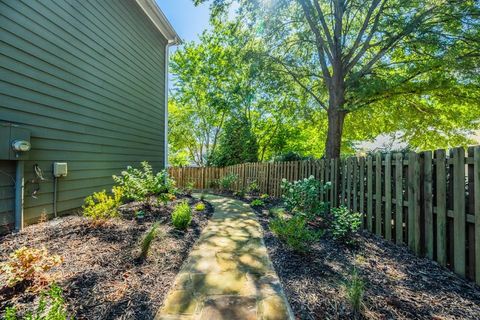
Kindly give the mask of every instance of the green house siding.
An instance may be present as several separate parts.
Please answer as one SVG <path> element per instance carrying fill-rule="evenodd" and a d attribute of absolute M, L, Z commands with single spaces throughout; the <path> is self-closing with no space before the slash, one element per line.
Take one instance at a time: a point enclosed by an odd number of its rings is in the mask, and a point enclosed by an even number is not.
<path fill-rule="evenodd" d="M 68 162 L 68 177 L 58 179 L 58 211 L 64 211 L 80 207 L 85 197 L 92 192 L 112 188 L 112 174 L 117 174 L 128 165 L 137 165 L 140 161 L 147 160 L 157 169 L 161 169 L 164 161 L 165 69 L 165 49 L 167 41 L 134 1 L 123 0 L 81 1 L 33 1 L 1 0 L 0 8 L 0 122 L 11 122 L 31 130 L 31 141 L 32 149 L 25 164 L 25 223 L 36 221 L 42 212 L 51 214 L 53 210 L 53 188 L 52 165 L 54 161 Z M 5 191 L 3 176 L 0 185 L 0 221 L 13 222 L 12 212 L 5 209 L 13 191 Z M 45 180 L 36 184 L 34 170 L 35 163 L 42 169 Z M 39 187 L 38 193 L 31 195 Z"/>

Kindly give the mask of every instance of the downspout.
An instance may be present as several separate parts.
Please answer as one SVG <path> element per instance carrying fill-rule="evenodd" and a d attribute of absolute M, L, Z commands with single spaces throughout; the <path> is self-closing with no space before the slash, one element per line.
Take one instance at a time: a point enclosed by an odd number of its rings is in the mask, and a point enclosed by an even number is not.
<path fill-rule="evenodd" d="M 169 41 L 168 42 L 165 49 L 165 99 L 164 126 L 164 169 L 167 170 L 168 162 L 168 91 L 169 63 L 169 48 L 172 44 L 174 44 Z"/>
<path fill-rule="evenodd" d="M 23 228 L 24 222 L 23 210 L 24 204 L 24 160 L 16 160 L 16 167 L 15 190 L 15 230 L 20 232 Z"/>

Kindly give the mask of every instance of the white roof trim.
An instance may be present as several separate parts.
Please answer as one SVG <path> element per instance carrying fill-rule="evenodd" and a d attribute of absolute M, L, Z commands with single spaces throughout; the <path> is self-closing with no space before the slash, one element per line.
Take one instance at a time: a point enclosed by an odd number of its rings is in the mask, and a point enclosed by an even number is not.
<path fill-rule="evenodd" d="M 168 43 L 172 45 L 182 43 L 180 38 L 168 20 L 155 1 L 156 0 L 135 0 L 136 2 L 152 22 L 156 27 L 168 41 Z"/>

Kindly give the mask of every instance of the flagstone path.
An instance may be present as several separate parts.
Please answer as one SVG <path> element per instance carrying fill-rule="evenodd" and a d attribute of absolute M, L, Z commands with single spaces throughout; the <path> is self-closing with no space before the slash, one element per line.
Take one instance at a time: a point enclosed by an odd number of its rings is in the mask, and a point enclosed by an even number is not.
<path fill-rule="evenodd" d="M 197 319 L 205 320 L 224 319 L 233 320 L 237 319 L 256 320 L 289 320 L 294 319 L 280 283 L 269 258 L 262 236 L 262 229 L 254 213 L 247 204 L 237 200 L 207 194 L 206 199 L 214 206 L 215 211 L 211 220 L 204 230 L 178 275 L 174 284 L 155 319 L 162 320 Z"/>

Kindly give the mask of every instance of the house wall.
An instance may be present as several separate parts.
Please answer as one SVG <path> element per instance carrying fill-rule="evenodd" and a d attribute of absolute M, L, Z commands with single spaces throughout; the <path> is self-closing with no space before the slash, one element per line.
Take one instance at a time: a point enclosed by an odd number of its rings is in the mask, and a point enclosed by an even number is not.
<path fill-rule="evenodd" d="M 53 187 L 52 164 L 55 160 L 68 162 L 69 176 L 59 179 L 58 190 L 58 212 L 80 207 L 85 197 L 95 191 L 112 188 L 112 174 L 117 174 L 128 165 L 138 165 L 139 161 L 148 160 L 157 170 L 162 168 L 164 159 L 165 65 L 165 49 L 167 41 L 148 19 L 135 2 L 126 0 L 38 1 L 0 0 L 0 122 L 14 123 L 31 130 L 32 149 L 25 165 L 25 223 L 35 222 L 43 212 L 49 214 L 53 213 Z M 9 211 L 1 209 L 0 224 L 13 223 L 13 214 Z M 36 176 L 34 169 L 36 163 L 43 172 L 43 182 Z M 0 195 L 0 208 L 8 208 L 6 203 Z M 4 173 L 1 179 L 0 188 L 6 185 Z M 11 192 L 2 190 L 8 199 Z"/>

